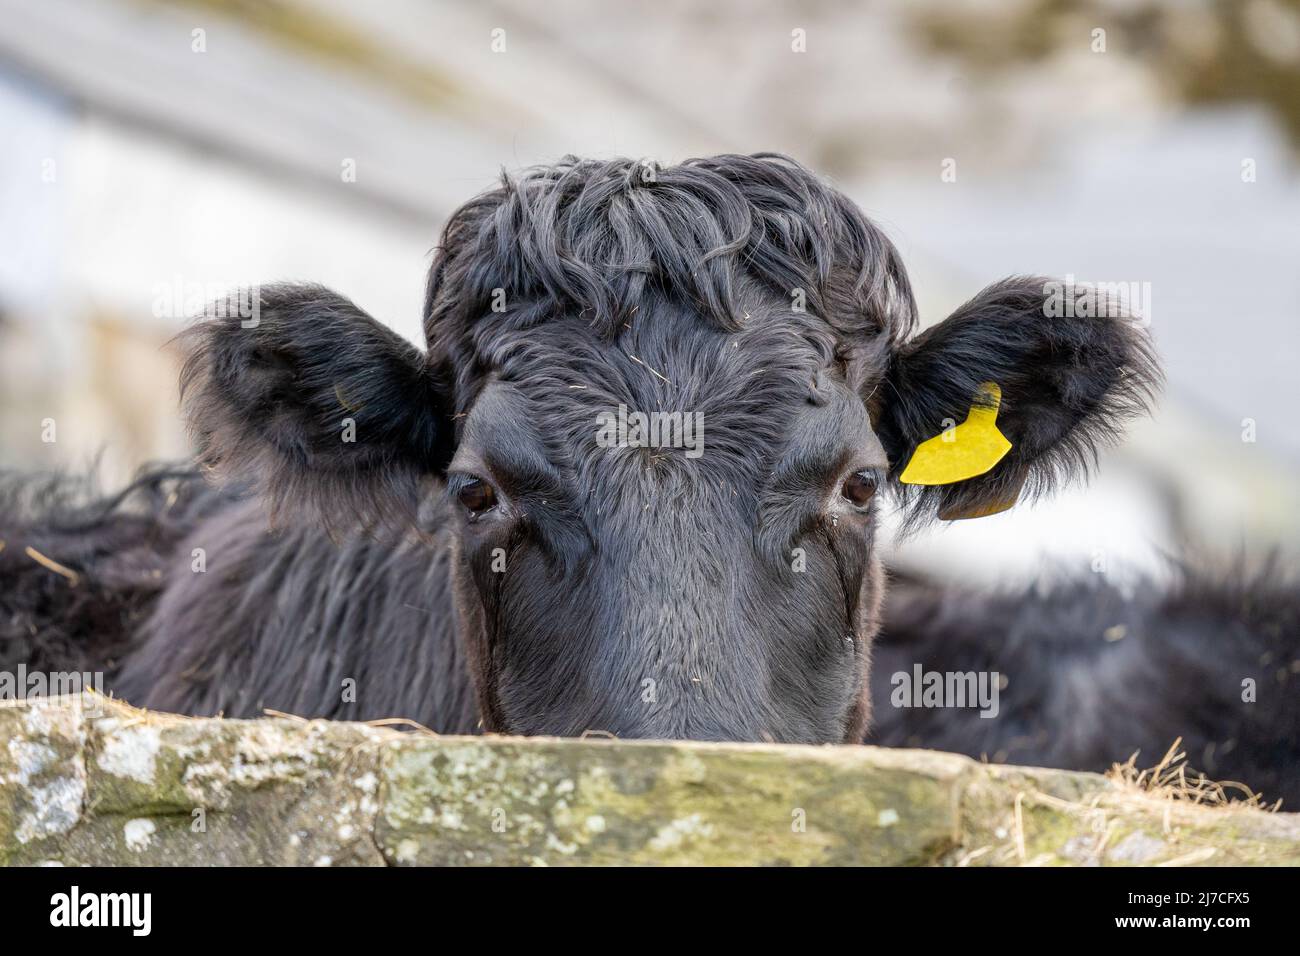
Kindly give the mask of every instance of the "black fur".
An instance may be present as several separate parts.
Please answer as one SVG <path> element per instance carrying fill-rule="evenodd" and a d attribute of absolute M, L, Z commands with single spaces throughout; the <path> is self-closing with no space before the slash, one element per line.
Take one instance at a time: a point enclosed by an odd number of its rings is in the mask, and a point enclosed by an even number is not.
<path fill-rule="evenodd" d="M 139 647 L 110 682 L 120 696 L 159 709 L 188 713 L 260 716 L 267 707 L 289 713 L 355 720 L 402 716 L 443 732 L 477 733 L 478 721 L 463 655 L 457 642 L 449 602 L 446 547 L 423 542 L 392 545 L 355 535 L 335 544 L 320 527 L 305 523 L 268 534 L 258 501 L 232 501 L 216 519 L 200 523 L 179 546 L 179 559 L 171 563 L 152 618 L 141 629 Z M 190 554 L 201 547 L 208 559 L 205 573 L 193 573 Z"/>
<path fill-rule="evenodd" d="M 151 610 L 164 585 L 164 573 L 174 560 L 180 539 L 221 507 L 217 496 L 193 470 L 153 468 L 117 495 L 102 500 L 86 480 L 55 476 L 36 477 L 0 473 L 0 671 L 13 672 L 19 663 L 42 672 L 73 672 L 113 670 Z M 28 549 L 77 575 L 77 583 L 34 558 Z"/>
<path fill-rule="evenodd" d="M 664 169 L 630 161 L 566 161 L 506 179 L 450 217 L 429 275 L 423 356 L 341 297 L 313 285 L 265 288 L 256 329 L 215 312 L 185 337 L 184 405 L 204 462 L 233 483 L 193 495 L 192 520 L 158 534 L 152 590 L 133 592 L 132 615 L 110 634 L 131 641 L 111 686 L 137 704 L 191 713 L 257 714 L 264 708 L 339 718 L 405 716 L 441 730 L 806 741 L 860 740 L 870 716 L 868 666 L 884 588 L 875 539 L 878 506 L 853 507 L 840 492 L 853 473 L 893 474 L 943 417 L 963 415 L 979 382 L 992 378 L 1004 387 L 1003 427 L 1017 448 L 991 475 L 960 488 L 905 499 L 924 518 L 938 499 L 981 502 L 1023 474 L 1039 487 L 1081 466 L 1148 397 L 1158 378 L 1147 344 L 1130 321 L 1046 318 L 1040 280 L 1008 280 L 910 343 L 917 316 L 905 271 L 893 246 L 850 202 L 792 161 L 764 155 L 711 157 Z M 601 447 L 595 417 L 622 404 L 634 410 L 702 413 L 706 451 L 694 459 L 681 448 Z M 51 557 L 74 566 L 94 592 L 118 574 L 112 509 Z M 88 617 L 57 607 L 62 579 L 39 581 L 49 600 L 7 599 L 32 619 L 36 643 L 84 640 Z M 456 495 L 476 480 L 495 490 L 496 508 L 471 516 Z M 17 569 L 17 588 L 33 587 L 32 562 Z M 355 420 L 356 442 L 341 441 L 345 417 Z M 192 569 L 196 548 L 206 555 L 206 570 Z M 45 533 L 27 521 L 18 536 Z M 280 517 L 270 532 L 263 507 Z"/>
<path fill-rule="evenodd" d="M 1153 767 L 1179 737 L 1191 767 L 1217 780 L 1240 782 L 1273 799 L 1283 796 L 1290 810 L 1300 797 L 1300 710 L 1295 705 L 1300 687 L 1300 604 L 1295 583 L 1272 564 L 1253 570 L 1211 574 L 1189 567 L 1176 567 L 1171 584 L 1140 581 L 1122 590 L 1100 575 L 1066 577 L 1031 589 L 989 594 L 916 580 L 895 582 L 875 652 L 872 677 L 876 719 L 867 743 L 949 750 L 997 762 L 1101 771 L 1138 753 L 1138 767 Z M 964 672 L 997 671 L 1005 678 L 996 718 L 981 718 L 976 710 L 891 707 L 895 674 L 912 672 L 916 663 L 926 670 Z"/>

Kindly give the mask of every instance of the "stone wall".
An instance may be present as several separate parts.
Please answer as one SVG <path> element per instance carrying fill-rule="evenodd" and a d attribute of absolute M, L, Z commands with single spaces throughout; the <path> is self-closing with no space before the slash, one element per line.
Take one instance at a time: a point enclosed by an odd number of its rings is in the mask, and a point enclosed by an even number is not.
<path fill-rule="evenodd" d="M 89 695 L 0 706 L 0 862 L 11 864 L 275 864 L 308 865 L 462 864 L 830 864 L 949 865 L 1300 864 L 1300 817 L 1245 807 L 1198 807 L 1092 774 L 985 765 L 945 753 L 869 748 L 437 736 L 368 725 L 278 718 L 252 721 L 198 720 L 142 711 Z"/>

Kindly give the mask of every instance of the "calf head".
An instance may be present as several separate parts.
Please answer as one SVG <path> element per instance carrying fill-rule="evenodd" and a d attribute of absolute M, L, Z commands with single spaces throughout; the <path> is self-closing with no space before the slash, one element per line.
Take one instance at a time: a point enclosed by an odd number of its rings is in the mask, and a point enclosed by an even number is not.
<path fill-rule="evenodd" d="M 333 527 L 415 535 L 425 511 L 429 545 L 451 548 L 456 610 L 486 730 L 511 733 L 826 742 L 859 738 L 869 717 L 866 676 L 884 584 L 876 541 L 882 496 L 892 490 L 911 521 L 982 514 L 1086 469 L 1098 446 L 1147 401 L 1158 374 L 1143 334 L 1123 317 L 1049 317 L 1047 281 L 1022 277 L 997 283 L 919 336 L 907 275 L 892 244 L 849 201 L 790 160 L 764 155 L 715 157 L 665 169 L 629 161 L 569 161 L 508 178 L 452 215 L 428 277 L 423 354 L 339 296 L 314 285 L 262 289 L 258 320 L 208 319 L 192 333 L 183 386 L 204 460 L 256 484 L 276 510 Z M 1013 447 L 969 480 L 940 486 L 903 486 L 897 479 L 918 445 L 964 418 L 988 381 L 1002 390 L 998 426 Z"/>

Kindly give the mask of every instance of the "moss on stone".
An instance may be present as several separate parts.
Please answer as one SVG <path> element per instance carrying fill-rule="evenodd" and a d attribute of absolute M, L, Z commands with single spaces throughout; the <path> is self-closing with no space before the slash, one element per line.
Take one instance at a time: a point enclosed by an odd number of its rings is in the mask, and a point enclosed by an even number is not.
<path fill-rule="evenodd" d="M 1250 807 L 1207 808 L 1140 791 L 1102 776 L 1032 768 L 994 767 L 949 754 L 864 747 L 819 747 L 673 742 L 439 737 L 329 721 L 185 719 L 87 696 L 0 707 L 0 862 L 13 864 L 564 865 L 1111 865 L 1300 864 L 1300 822 L 1294 814 L 1269 813 Z"/>

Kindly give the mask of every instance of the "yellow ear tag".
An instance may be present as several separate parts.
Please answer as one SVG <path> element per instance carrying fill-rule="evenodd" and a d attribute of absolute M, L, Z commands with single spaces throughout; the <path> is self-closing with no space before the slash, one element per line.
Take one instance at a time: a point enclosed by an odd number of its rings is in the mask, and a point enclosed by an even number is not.
<path fill-rule="evenodd" d="M 964 422 L 918 445 L 911 459 L 899 478 L 902 483 L 931 486 L 951 484 L 978 476 L 991 470 L 1012 448 L 1012 444 L 997 428 L 996 419 L 1001 397 L 1000 387 L 991 381 L 979 385 L 979 390 Z"/>
<path fill-rule="evenodd" d="M 951 521 L 986 517 L 1006 511 L 1016 504 L 1025 480 L 1023 475 L 1015 484 L 1013 488 L 1009 489 L 1005 496 L 985 504 L 965 506 L 959 505 L 950 505 L 941 508 L 938 513 L 938 519 L 946 521 Z"/>

